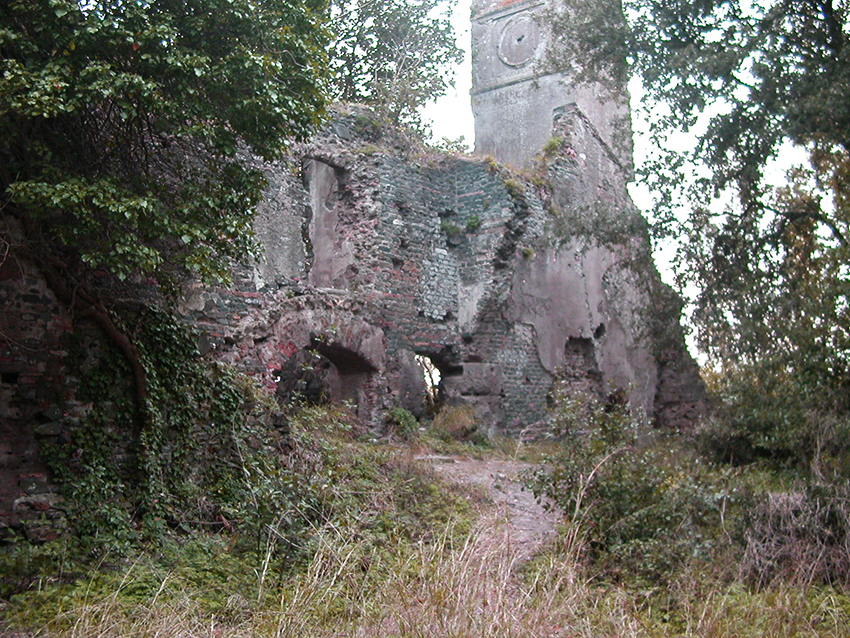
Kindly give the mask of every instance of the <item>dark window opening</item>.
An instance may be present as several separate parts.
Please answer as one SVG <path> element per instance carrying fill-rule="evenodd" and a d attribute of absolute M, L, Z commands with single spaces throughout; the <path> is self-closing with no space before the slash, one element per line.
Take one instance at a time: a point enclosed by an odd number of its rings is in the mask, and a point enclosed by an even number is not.
<path fill-rule="evenodd" d="M 0 381 L 2 384 L 13 385 L 17 384 L 19 377 L 19 373 L 15 372 L 5 372 L 0 375 Z"/>

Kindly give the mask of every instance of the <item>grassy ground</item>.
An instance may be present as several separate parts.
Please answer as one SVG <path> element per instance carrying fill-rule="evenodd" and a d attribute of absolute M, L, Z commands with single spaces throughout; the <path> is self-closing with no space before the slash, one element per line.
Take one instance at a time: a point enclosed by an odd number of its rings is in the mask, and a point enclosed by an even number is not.
<path fill-rule="evenodd" d="M 310 470 L 327 480 L 311 482 L 311 497 L 293 501 L 291 508 L 311 506 L 323 513 L 296 536 L 286 533 L 284 520 L 297 518 L 298 511 L 283 512 L 256 538 L 242 538 L 237 530 L 222 529 L 213 534 L 192 530 L 123 555 L 105 554 L 69 578 L 58 547 L 42 578 L 1 604 L 6 635 L 76 638 L 232 637 L 531 638 L 601 638 L 689 636 L 712 637 L 850 637 L 850 597 L 840 589 L 821 584 L 777 581 L 760 589 L 743 584 L 727 563 L 694 563 L 683 566 L 662 587 L 600 573 L 589 560 L 588 537 L 579 526 L 565 524 L 557 541 L 546 547 L 531 561 L 520 565 L 503 510 L 489 506 L 483 493 L 441 479 L 420 456 L 433 452 L 541 460 L 552 446 L 476 445 L 447 441 L 440 431 L 407 436 L 407 442 L 373 442 L 338 429 L 316 412 L 295 425 L 303 451 L 311 460 Z M 32 553 L 43 558 L 46 547 Z"/>

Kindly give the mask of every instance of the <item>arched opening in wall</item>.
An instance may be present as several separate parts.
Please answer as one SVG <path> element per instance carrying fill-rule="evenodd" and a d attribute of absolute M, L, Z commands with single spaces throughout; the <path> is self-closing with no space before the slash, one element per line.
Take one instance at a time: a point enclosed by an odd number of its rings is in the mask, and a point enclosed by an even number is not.
<path fill-rule="evenodd" d="M 331 394 L 328 377 L 331 373 L 331 362 L 313 349 L 304 349 L 297 352 L 282 363 L 277 375 L 277 397 L 285 404 L 305 403 L 311 405 L 323 404 L 331 401 Z"/>
<path fill-rule="evenodd" d="M 286 402 L 302 401 L 312 404 L 319 404 L 333 402 L 349 402 L 356 410 L 359 416 L 366 417 L 370 379 L 376 368 L 360 354 L 337 343 L 328 343 L 320 339 L 312 339 L 310 346 L 301 350 L 287 360 L 282 366 L 279 374 L 277 395 Z"/>
<path fill-rule="evenodd" d="M 370 377 L 377 369 L 364 357 L 359 353 L 334 342 L 329 343 L 317 338 L 312 341 L 312 347 L 320 354 L 329 360 L 333 366 L 328 376 L 331 399 L 335 401 L 351 401 L 358 407 L 365 405 L 367 384 Z"/>
<path fill-rule="evenodd" d="M 433 407 L 437 405 L 439 397 L 440 385 L 442 376 L 439 369 L 428 356 L 420 354 L 415 354 L 414 356 L 417 363 L 420 367 L 425 385 L 425 401 L 427 407 Z"/>

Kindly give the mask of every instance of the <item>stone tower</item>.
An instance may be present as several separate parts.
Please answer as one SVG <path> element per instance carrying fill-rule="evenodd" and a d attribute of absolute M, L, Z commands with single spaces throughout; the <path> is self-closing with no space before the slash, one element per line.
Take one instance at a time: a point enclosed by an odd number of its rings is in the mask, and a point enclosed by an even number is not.
<path fill-rule="evenodd" d="M 632 162 L 631 132 L 627 89 L 610 83 L 576 82 L 570 74 L 552 69 L 546 60 L 547 50 L 556 45 L 546 27 L 548 11 L 563 11 L 569 4 L 568 0 L 472 0 L 472 43 L 473 77 L 472 100 L 475 123 L 475 150 L 477 154 L 491 155 L 501 162 L 520 168 L 536 155 L 552 135 L 553 115 L 558 108 L 574 105 L 597 131 L 601 139 L 617 157 L 620 164 L 630 169 Z M 611 11 L 622 11 L 617 0 L 598 0 L 611 3 Z"/>

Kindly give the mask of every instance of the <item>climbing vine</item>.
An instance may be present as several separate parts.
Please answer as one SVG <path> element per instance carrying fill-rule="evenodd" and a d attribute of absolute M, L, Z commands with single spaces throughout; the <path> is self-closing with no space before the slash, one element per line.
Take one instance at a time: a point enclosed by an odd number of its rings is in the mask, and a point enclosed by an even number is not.
<path fill-rule="evenodd" d="M 166 312 L 147 309 L 136 319 L 136 339 L 150 390 L 143 406 L 138 403 L 133 391 L 130 371 L 123 356 L 107 347 L 84 376 L 78 395 L 93 406 L 86 418 L 45 452 L 45 457 L 70 502 L 71 522 L 78 537 L 104 539 L 112 551 L 138 539 L 155 540 L 170 532 L 186 533 L 194 528 L 215 529 L 241 527 L 254 533 L 268 521 L 257 515 L 256 485 L 250 485 L 264 474 L 259 468 L 269 465 L 269 458 L 288 445 L 285 433 L 274 428 L 275 403 L 255 390 L 253 383 L 222 364 L 201 357 L 197 350 L 197 334 Z M 139 411 L 145 411 L 145 419 L 137 419 Z"/>

